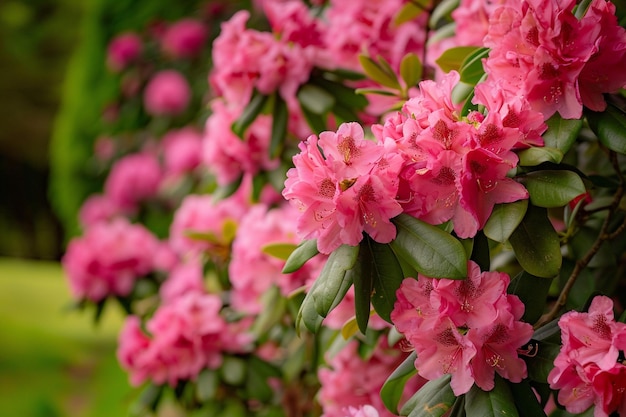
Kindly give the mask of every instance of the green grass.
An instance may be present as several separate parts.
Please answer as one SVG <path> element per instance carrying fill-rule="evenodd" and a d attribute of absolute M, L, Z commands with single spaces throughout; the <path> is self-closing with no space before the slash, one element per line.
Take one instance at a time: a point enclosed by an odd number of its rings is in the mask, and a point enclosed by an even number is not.
<path fill-rule="evenodd" d="M 135 391 L 129 387 L 126 374 L 119 368 L 115 356 L 117 334 L 122 322 L 122 316 L 115 305 L 109 305 L 97 327 L 92 320 L 93 310 L 79 311 L 68 308 L 72 300 L 60 266 L 56 263 L 0 258 L 0 409 L 3 417 L 53 417 L 57 416 L 84 417 L 104 417 L 128 415 L 129 402 L 134 399 Z"/>

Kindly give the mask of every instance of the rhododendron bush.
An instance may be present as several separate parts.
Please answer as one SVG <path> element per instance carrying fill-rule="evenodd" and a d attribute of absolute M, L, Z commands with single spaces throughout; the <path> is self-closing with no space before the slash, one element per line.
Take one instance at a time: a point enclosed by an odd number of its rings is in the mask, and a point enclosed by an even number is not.
<path fill-rule="evenodd" d="M 142 415 L 159 412 L 164 403 L 174 404 L 181 415 L 242 416 L 595 416 L 626 415 L 626 257 L 626 206 L 624 202 L 626 158 L 626 4 L 620 1 L 476 0 L 414 0 L 340 1 L 260 0 L 238 10 L 207 2 L 203 14 L 125 31 L 109 40 L 105 63 L 120 85 L 115 103 L 100 109 L 105 123 L 93 147 L 101 171 L 101 189 L 85 200 L 78 214 L 83 233 L 71 239 L 62 262 L 78 306 L 98 316 L 116 300 L 127 316 L 119 337 L 118 358 L 132 385 L 142 388 L 132 412 Z M 129 124 L 123 114 L 141 114 L 140 122 Z"/>

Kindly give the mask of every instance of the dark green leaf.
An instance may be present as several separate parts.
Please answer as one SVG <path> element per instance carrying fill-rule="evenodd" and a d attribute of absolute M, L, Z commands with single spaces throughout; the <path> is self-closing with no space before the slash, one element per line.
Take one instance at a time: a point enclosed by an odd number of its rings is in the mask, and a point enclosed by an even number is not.
<path fill-rule="evenodd" d="M 512 246 L 518 261 L 524 270 L 533 275 L 545 278 L 552 278 L 558 275 L 562 262 L 559 238 L 547 216 L 546 210 L 541 208 L 530 205 L 524 218 L 520 224 L 510 236 L 509 241 Z"/>
<path fill-rule="evenodd" d="M 385 320 L 391 323 L 390 314 L 394 307 L 396 299 L 396 293 L 400 286 L 405 276 L 400 263 L 389 244 L 381 244 L 369 239 L 372 261 L 372 269 L 374 272 L 373 291 L 371 302 L 378 315 Z"/>
<path fill-rule="evenodd" d="M 524 379 L 519 383 L 510 383 L 509 386 L 517 409 L 520 417 L 546 417 L 545 411 L 539 402 L 528 380 Z"/>
<path fill-rule="evenodd" d="M 319 252 L 317 248 L 317 241 L 313 239 L 311 240 L 306 240 L 300 243 L 290 254 L 282 271 L 284 273 L 291 273 L 296 271 L 302 267 L 307 261 L 318 254 Z"/>
<path fill-rule="evenodd" d="M 394 96 L 398 95 L 395 92 L 383 89 L 377 88 L 358 88 L 354 91 L 358 94 L 363 94 L 361 95 L 370 94 L 374 94 L 386 96 Z"/>
<path fill-rule="evenodd" d="M 466 107 L 470 108 L 469 107 L 468 102 L 471 102 L 471 100 L 474 95 L 474 86 L 461 82 L 454 86 L 452 92 L 451 96 L 453 103 L 458 104 L 465 103 L 464 108 L 464 112 Z"/>
<path fill-rule="evenodd" d="M 495 205 L 491 215 L 485 225 L 483 230 L 486 236 L 495 241 L 502 243 L 506 242 L 523 219 L 528 207 L 528 200 L 521 200 L 513 203 L 499 204 Z"/>
<path fill-rule="evenodd" d="M 279 94 L 275 94 L 272 125 L 271 138 L 269 149 L 269 155 L 271 159 L 277 158 L 280 154 L 283 148 L 287 133 L 287 130 L 289 115 L 286 102 L 281 98 Z"/>
<path fill-rule="evenodd" d="M 272 398 L 274 394 L 274 389 L 268 384 L 268 379 L 280 377 L 280 371 L 271 365 L 255 356 L 251 356 L 248 365 L 248 375 L 246 379 L 246 391 L 249 398 L 253 398 L 261 401 L 265 403 L 269 402 Z"/>
<path fill-rule="evenodd" d="M 423 71 L 423 67 L 421 62 L 419 58 L 416 54 L 412 53 L 407 53 L 403 58 L 400 64 L 400 75 L 404 82 L 407 87 L 411 87 L 417 85 L 422 76 Z"/>
<path fill-rule="evenodd" d="M 416 356 L 415 352 L 412 352 L 392 373 L 387 379 L 381 388 L 380 395 L 385 407 L 394 414 L 398 414 L 398 406 L 402 396 L 405 384 L 412 377 L 417 373 L 414 363 Z"/>
<path fill-rule="evenodd" d="M 554 361 L 560 350 L 560 345 L 546 342 L 538 342 L 538 347 L 535 355 L 531 357 L 524 356 L 523 358 L 527 364 L 528 376 L 531 380 L 543 383 L 546 383 L 550 371 L 554 369 Z"/>
<path fill-rule="evenodd" d="M 586 192 L 584 184 L 579 176 L 575 172 L 564 170 L 546 170 L 531 172 L 520 178 L 520 182 L 526 187 L 530 195 L 530 201 L 536 206 L 550 208 L 557 207 L 561 207 L 567 204 L 576 197 Z"/>
<path fill-rule="evenodd" d="M 495 382 L 495 386 L 492 390 L 487 392 L 474 385 L 465 396 L 465 409 L 468 416 L 495 417 L 517 417 L 519 416 L 513 400 L 513 396 L 509 387 L 508 382 L 496 375 Z"/>
<path fill-rule="evenodd" d="M 245 382 L 247 374 L 247 366 L 246 362 L 241 358 L 233 356 L 225 356 L 220 369 L 222 380 L 231 385 L 237 386 L 241 385 Z"/>
<path fill-rule="evenodd" d="M 450 375 L 447 374 L 437 379 L 429 381 L 424 385 L 402 406 L 400 415 L 412 417 L 439 417 L 445 414 L 450 408 L 455 401 L 456 397 L 450 386 Z"/>
<path fill-rule="evenodd" d="M 398 254 L 408 263 L 419 272 L 429 277 L 455 279 L 464 279 L 467 275 L 467 256 L 462 244 L 454 237 L 438 228 L 405 214 L 401 214 L 392 220 L 397 228 L 397 237 L 391 244 L 394 252 Z"/>
<path fill-rule="evenodd" d="M 313 112 L 308 109 L 301 104 L 301 109 L 307 123 L 313 132 L 318 133 L 327 130 L 327 116 L 320 115 Z"/>
<path fill-rule="evenodd" d="M 335 103 L 335 98 L 327 91 L 313 84 L 305 84 L 298 90 L 297 97 L 301 105 L 312 113 L 319 115 L 324 115 L 328 113 Z"/>
<path fill-rule="evenodd" d="M 483 231 L 478 231 L 473 240 L 473 244 L 470 259 L 478 264 L 482 271 L 486 271 L 490 270 L 490 259 L 491 261 L 489 243 L 487 238 Z"/>
<path fill-rule="evenodd" d="M 545 146 L 547 147 L 533 147 L 519 151 L 518 153 L 520 166 L 536 166 L 542 163 L 547 162 L 560 163 L 563 158 L 563 153 L 558 149 Z"/>
<path fill-rule="evenodd" d="M 365 55 L 359 55 L 359 59 L 360 63 L 368 77 L 379 84 L 383 86 L 398 90 L 401 88 L 396 76 L 392 70 L 391 75 L 386 67 L 375 61 L 371 58 Z"/>
<path fill-rule="evenodd" d="M 466 56 L 459 70 L 460 76 L 460 80 L 465 83 L 475 86 L 481 79 L 485 73 L 482 62 L 482 59 L 487 57 L 489 55 L 490 49 L 486 48 L 481 48 Z"/>
<path fill-rule="evenodd" d="M 544 145 L 549 148 L 556 149 L 560 151 L 562 155 L 566 154 L 574 143 L 582 127 L 583 123 L 582 119 L 563 119 L 558 112 L 556 113 L 545 122 L 548 128 L 543 135 Z M 559 161 L 554 161 L 558 163 Z"/>
<path fill-rule="evenodd" d="M 524 270 L 512 279 L 508 289 L 509 293 L 518 296 L 525 306 L 524 314 L 522 320 L 529 323 L 534 323 L 540 318 L 544 311 L 549 290 L 552 283 L 552 280 L 534 276 Z"/>
<path fill-rule="evenodd" d="M 141 393 L 139 398 L 136 403 L 132 405 L 131 410 L 131 414 L 138 415 L 144 415 L 146 411 L 150 411 L 154 412 L 158 407 L 160 401 L 162 397 L 164 386 L 162 385 L 155 385 L 151 383 L 146 386 L 146 387 Z"/>
<path fill-rule="evenodd" d="M 200 372 L 197 378 L 196 383 L 196 396 L 199 401 L 205 402 L 215 397 L 219 384 L 219 380 L 217 372 L 213 370 L 209 369 L 205 369 Z"/>
<path fill-rule="evenodd" d="M 590 249 L 598 237 L 598 231 L 586 226 L 584 227 L 580 227 L 574 236 L 569 241 L 568 246 L 573 259 L 582 259 Z M 591 268 L 598 268 L 602 267 L 613 266 L 617 264 L 616 256 L 613 252 L 611 245 L 608 241 L 604 241 L 587 266 Z"/>
<path fill-rule="evenodd" d="M 219 201 L 223 199 L 227 198 L 233 195 L 239 188 L 241 184 L 243 177 L 241 174 L 236 180 L 227 185 L 218 188 L 212 193 L 212 197 L 214 201 Z"/>
<path fill-rule="evenodd" d="M 453 70 L 459 71 L 462 65 L 466 58 L 477 51 L 481 49 L 481 47 L 469 46 L 461 46 L 455 47 L 446 50 L 442 54 L 436 61 L 436 62 L 442 70 L 447 73 Z"/>
<path fill-rule="evenodd" d="M 234 122 L 231 128 L 234 133 L 242 139 L 246 130 L 254 121 L 262 111 L 268 99 L 268 96 L 255 91 L 249 103 L 243 111 L 241 116 Z"/>
<path fill-rule="evenodd" d="M 606 110 L 602 112 L 598 112 L 586 111 L 585 113 L 590 127 L 597 136 L 600 142 L 608 148 L 614 151 L 622 154 L 626 154 L 626 114 L 620 109 L 609 103 Z"/>
<path fill-rule="evenodd" d="M 355 110 L 356 109 L 364 109 L 368 104 L 368 100 L 361 95 L 356 93 L 354 89 L 343 84 L 322 78 L 315 78 L 312 83 L 322 88 L 334 97 L 336 103 L 348 108 Z"/>
<path fill-rule="evenodd" d="M 359 247 L 343 244 L 329 255 L 328 259 L 315 283 L 316 285 L 311 291 L 316 311 L 320 316 L 325 317 L 344 297 L 352 283 L 350 274 L 345 273 L 354 267 L 359 254 Z"/>
<path fill-rule="evenodd" d="M 455 10 L 459 5 L 459 0 L 444 0 L 438 3 L 432 12 L 429 18 L 429 27 L 434 29 L 441 26 L 440 21 L 447 21 L 445 22 L 454 21 L 451 15 L 453 10 Z"/>
<path fill-rule="evenodd" d="M 373 287 L 373 272 L 371 268 L 371 255 L 367 243 L 368 238 L 365 236 L 361 243 L 359 251 L 359 258 L 354 268 L 348 271 L 349 277 L 353 282 L 354 286 L 355 304 L 355 311 L 356 321 L 359 329 L 364 335 L 366 332 L 371 310 L 370 305 L 371 295 Z"/>

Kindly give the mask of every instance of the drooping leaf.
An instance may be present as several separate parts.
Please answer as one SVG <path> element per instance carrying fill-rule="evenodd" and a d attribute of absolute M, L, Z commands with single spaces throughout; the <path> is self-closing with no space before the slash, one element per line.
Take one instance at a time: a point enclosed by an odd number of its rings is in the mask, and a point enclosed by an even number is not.
<path fill-rule="evenodd" d="M 542 135 L 545 147 L 559 150 L 563 155 L 567 153 L 575 141 L 578 136 L 583 124 L 582 119 L 563 119 L 558 112 L 556 113 L 545 122 L 548 128 L 544 134 Z M 559 161 L 554 161 L 558 163 Z"/>
<path fill-rule="evenodd" d="M 459 71 L 462 65 L 466 58 L 477 51 L 481 49 L 481 47 L 469 46 L 460 46 L 448 49 L 442 53 L 442 54 L 435 62 L 440 66 L 441 70 L 447 73 L 453 70 Z"/>
<path fill-rule="evenodd" d="M 528 200 L 520 200 L 516 202 L 503 204 L 498 204 L 494 206 L 492 213 L 485 225 L 483 229 L 484 234 L 491 239 L 498 242 L 503 243 L 507 241 L 509 237 L 518 226 L 524 217 L 528 207 Z"/>
<path fill-rule="evenodd" d="M 481 389 L 475 384 L 465 396 L 465 409 L 468 416 L 495 417 L 519 417 L 518 413 L 513 400 L 513 396 L 509 387 L 508 382 L 496 375 L 494 388 L 490 391 L 486 392 Z"/>
<path fill-rule="evenodd" d="M 393 71 L 389 72 L 385 66 L 381 65 L 380 61 L 378 62 L 366 55 L 359 55 L 359 59 L 360 63 L 368 77 L 379 84 L 383 86 L 398 90 L 401 88 L 396 76 Z"/>
<path fill-rule="evenodd" d="M 461 65 L 459 70 L 460 76 L 460 80 L 465 83 L 475 86 L 481 79 L 485 73 L 482 61 L 482 59 L 488 57 L 490 50 L 487 48 L 481 48 L 476 50 L 472 53 L 466 56 Z"/>
<path fill-rule="evenodd" d="M 417 373 L 414 363 L 416 358 L 415 352 L 412 352 L 392 373 L 387 379 L 381 388 L 380 395 L 385 407 L 394 414 L 398 414 L 398 406 L 402 396 L 404 387 L 408 380 Z"/>
<path fill-rule="evenodd" d="M 560 163 L 565 155 L 558 149 L 545 146 L 547 147 L 533 147 L 519 151 L 518 153 L 520 166 L 536 166 L 542 163 L 547 162 Z"/>
<path fill-rule="evenodd" d="M 296 316 L 295 326 L 298 336 L 301 332 L 301 325 L 303 322 L 307 329 L 313 333 L 316 333 L 320 328 L 324 318 L 318 314 L 316 310 L 312 295 L 312 291 L 313 291 L 317 282 L 316 281 L 304 298 Z"/>
<path fill-rule="evenodd" d="M 507 291 L 519 297 L 524 304 L 525 308 L 524 314 L 522 320 L 529 323 L 534 323 L 540 318 L 544 311 L 548 294 L 552 280 L 534 276 L 525 271 L 522 271 L 512 279 Z"/>
<path fill-rule="evenodd" d="M 309 240 L 306 240 L 300 243 L 291 253 L 287 259 L 286 263 L 282 271 L 284 273 L 291 273 L 296 271 L 302 267 L 307 261 L 318 254 L 319 252 L 317 248 L 317 241 L 313 239 Z"/>
<path fill-rule="evenodd" d="M 283 148 L 287 132 L 287 128 L 289 116 L 286 102 L 281 97 L 279 94 L 275 94 L 274 99 L 271 139 L 269 149 L 269 155 L 271 159 L 277 158 L 280 154 Z"/>
<path fill-rule="evenodd" d="M 371 302 L 378 315 L 385 320 L 391 323 L 390 313 L 393 310 L 396 299 L 396 293 L 402 282 L 405 276 L 399 261 L 389 244 L 382 244 L 369 239 L 369 248 L 371 252 L 372 262 L 371 267 L 374 273 L 373 292 Z"/>
<path fill-rule="evenodd" d="M 576 173 L 566 170 L 544 170 L 531 172 L 520 178 L 520 182 L 526 187 L 530 195 L 530 202 L 536 206 L 548 208 L 557 207 L 561 207 L 567 204 L 576 197 L 586 192 L 585 186 L 581 179 Z"/>
<path fill-rule="evenodd" d="M 298 90 L 297 97 L 302 107 L 317 115 L 325 115 L 330 111 L 335 103 L 335 98 L 327 91 L 313 84 L 305 84 Z"/>
<path fill-rule="evenodd" d="M 400 64 L 400 75 L 407 87 L 411 87 L 416 85 L 421 80 L 423 71 L 423 67 L 421 62 L 418 56 L 414 53 L 407 53 L 403 58 Z"/>
<path fill-rule="evenodd" d="M 620 109 L 609 102 L 605 111 L 599 112 L 586 111 L 585 113 L 590 127 L 597 136 L 600 142 L 608 148 L 614 151 L 622 154 L 626 154 L 626 114 Z"/>
<path fill-rule="evenodd" d="M 436 227 L 405 214 L 401 214 L 392 220 L 397 228 L 397 236 L 391 243 L 394 252 L 400 255 L 405 261 L 419 272 L 429 277 L 437 278 L 464 279 L 467 275 L 467 256 L 462 244 L 456 238 Z"/>
<path fill-rule="evenodd" d="M 429 381 L 418 390 L 401 408 L 400 415 L 412 417 L 440 417 L 446 413 L 455 401 L 456 397 L 450 386 L 450 375 L 447 374 L 437 379 Z"/>
<path fill-rule="evenodd" d="M 269 97 L 260 93 L 255 90 L 250 101 L 243 111 L 240 117 L 232 124 L 231 129 L 238 137 L 243 138 L 245 131 L 254 121 L 261 112 L 262 112 Z"/>
<path fill-rule="evenodd" d="M 284 243 L 272 243 L 264 245 L 261 249 L 262 252 L 266 254 L 282 260 L 287 260 L 290 256 L 295 250 L 298 246 L 292 243 Z"/>
<path fill-rule="evenodd" d="M 343 244 L 329 255 L 328 259 L 315 283 L 315 287 L 311 289 L 315 309 L 320 316 L 325 317 L 344 297 L 352 283 L 350 274 L 345 273 L 354 267 L 358 257 L 359 247 Z"/>
<path fill-rule="evenodd" d="M 546 210 L 541 208 L 530 205 L 523 220 L 511 235 L 509 241 L 512 246 L 518 261 L 524 270 L 533 275 L 544 278 L 553 278 L 558 274 L 562 263 L 562 259 L 559 238 L 548 218 Z"/>
<path fill-rule="evenodd" d="M 360 244 L 358 260 L 354 268 L 346 273 L 351 275 L 350 279 L 353 281 L 354 289 L 355 314 L 358 327 L 362 334 L 366 333 L 371 310 L 370 303 L 374 279 L 371 267 L 371 255 L 366 243 L 368 239 L 366 236 Z"/>

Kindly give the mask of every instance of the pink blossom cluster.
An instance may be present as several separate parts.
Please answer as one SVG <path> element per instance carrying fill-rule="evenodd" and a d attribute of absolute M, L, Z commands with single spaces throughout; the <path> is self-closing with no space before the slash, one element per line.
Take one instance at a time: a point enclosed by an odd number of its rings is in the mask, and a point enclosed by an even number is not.
<path fill-rule="evenodd" d="M 263 204 L 259 204 L 249 209 L 241 220 L 232 247 L 232 254 L 229 266 L 229 275 L 232 286 L 231 301 L 233 308 L 239 311 L 251 314 L 259 314 L 263 309 L 262 296 L 270 290 L 272 286 L 278 287 L 281 295 L 286 297 L 292 292 L 301 287 L 310 284 L 320 271 L 322 266 L 321 258 L 317 257 L 308 262 L 301 268 L 293 273 L 287 274 L 281 273 L 286 262 L 263 251 L 270 244 L 298 244 L 299 240 L 294 233 L 297 219 L 297 212 L 290 205 L 284 205 L 278 208 L 270 208 Z"/>
<path fill-rule="evenodd" d="M 175 116 L 184 112 L 187 108 L 190 102 L 192 94 L 191 88 L 185 76 L 178 71 L 171 69 L 167 69 L 158 72 L 151 77 L 146 86 L 144 92 L 144 106 L 147 112 L 153 116 Z"/>
<path fill-rule="evenodd" d="M 137 60 L 142 53 L 143 41 L 137 33 L 133 32 L 125 32 L 118 35 L 112 39 L 107 47 L 107 55 L 106 57 L 107 65 L 112 72 L 120 72 L 124 70 Z"/>
<path fill-rule="evenodd" d="M 134 386 L 148 380 L 156 384 L 176 385 L 178 381 L 194 380 L 203 368 L 216 369 L 221 365 L 225 352 L 237 353 L 246 351 L 250 342 L 250 336 L 237 327 L 237 323 L 227 323 L 220 314 L 222 303 L 219 296 L 198 291 L 191 291 L 176 297 L 161 305 L 146 323 L 144 332 L 139 316 L 128 316 L 120 334 L 117 354 L 120 364 L 130 375 L 130 381 Z"/>
<path fill-rule="evenodd" d="M 416 96 L 405 102 L 401 111 L 387 119 L 382 126 L 376 125 L 372 127 L 373 134 L 381 141 L 394 140 L 397 152 L 403 156 L 404 162 L 400 173 L 397 199 L 401 204 L 403 212 L 432 224 L 439 224 L 451 220 L 456 234 L 462 238 L 472 237 L 484 226 L 492 211 L 495 204 L 511 202 L 527 198 L 528 194 L 523 186 L 507 176 L 508 172 L 517 165 L 518 158 L 512 149 L 544 144 L 540 136 L 546 128 L 540 114 L 531 110 L 528 104 L 521 97 L 505 95 L 497 85 L 483 83 L 476 87 L 475 103 L 484 105 L 487 115 L 474 111 L 462 118 L 460 105 L 454 104 L 451 97 L 453 88 L 459 81 L 459 74 L 453 70 L 439 81 L 423 81 Z"/>
<path fill-rule="evenodd" d="M 160 243 L 156 237 L 142 225 L 132 224 L 123 218 L 117 218 L 108 222 L 99 222 L 88 228 L 83 236 L 72 239 L 68 245 L 66 252 L 62 259 L 62 264 L 67 276 L 73 296 L 79 299 L 86 299 L 97 303 L 108 296 L 126 296 L 130 294 L 137 280 L 155 270 L 156 266 L 153 257 L 159 251 Z"/>
<path fill-rule="evenodd" d="M 605 0 L 593 0 L 582 18 L 578 19 L 574 14 L 575 0 L 559 1 L 538 0 L 510 1 L 493 12 L 490 19 L 488 32 L 483 44 L 492 49 L 484 67 L 491 78 L 505 81 L 502 88 L 526 97 L 534 109 L 540 111 L 546 119 L 557 112 L 565 119 L 581 118 L 583 105 L 595 111 L 602 111 L 607 107 L 602 94 L 617 91 L 626 84 L 626 72 L 622 70 L 626 57 L 626 30 L 618 25 L 614 4 Z"/>
<path fill-rule="evenodd" d="M 197 57 L 201 53 L 205 46 L 208 37 L 207 28 L 203 22 L 193 18 L 184 18 L 173 23 L 166 29 L 161 39 L 161 47 L 165 53 L 176 59 L 184 59 Z"/>
<path fill-rule="evenodd" d="M 293 157 L 294 167 L 288 171 L 283 196 L 302 211 L 296 229 L 300 237 L 305 239 L 316 238 L 319 251 L 328 254 L 342 244 L 356 245 L 363 239 L 363 232 L 368 233 L 376 242 L 387 243 L 395 238 L 396 230 L 390 219 L 401 213 L 402 209 L 396 198 L 398 174 L 402 165 L 402 158 L 387 148 L 396 146 L 394 140 L 376 142 L 366 139 L 362 127 L 356 122 L 341 124 L 336 132 L 322 132 L 319 136 L 313 135 L 299 145 L 301 153 Z"/>
<path fill-rule="evenodd" d="M 595 404 L 594 417 L 607 417 L 616 412 L 621 416 L 626 415 L 626 366 L 623 355 L 626 350 L 626 324 L 614 320 L 613 301 L 605 296 L 596 296 L 592 301 L 587 313 L 572 311 L 564 314 L 559 320 L 562 344 L 561 349 L 554 361 L 554 367 L 547 378 L 551 388 L 559 391 L 557 401 L 571 413 L 581 413 Z"/>
<path fill-rule="evenodd" d="M 333 357 L 327 357 L 328 367 L 323 367 L 318 370 L 318 376 L 321 384 L 318 399 L 323 411 L 322 417 L 339 417 L 352 416 L 371 417 L 375 416 L 386 417 L 391 417 L 395 415 L 386 409 L 380 396 L 380 390 L 389 375 L 408 355 L 397 348 L 388 345 L 385 337 L 379 339 L 373 351 L 366 356 L 362 356 L 359 352 L 359 343 L 356 339 L 352 340 Z M 406 383 L 402 403 L 425 382 L 422 378 L 414 377 Z"/>
<path fill-rule="evenodd" d="M 434 279 L 419 275 L 417 279 L 406 277 L 397 293 L 397 300 L 390 316 L 398 331 L 403 333 L 418 355 L 414 365 L 421 376 L 429 380 L 437 379 L 445 374 L 451 374 L 451 386 L 456 396 L 467 393 L 474 384 L 486 391 L 493 389 L 495 373 L 513 382 L 520 382 L 527 374 L 526 364 L 518 355 L 518 350 L 529 341 L 533 333 L 532 325 L 520 321 L 524 311 L 524 305 L 517 297 L 506 293 L 510 280 L 508 274 L 497 272 L 482 272 L 476 263 L 468 261 L 468 277 L 464 280 Z"/>

